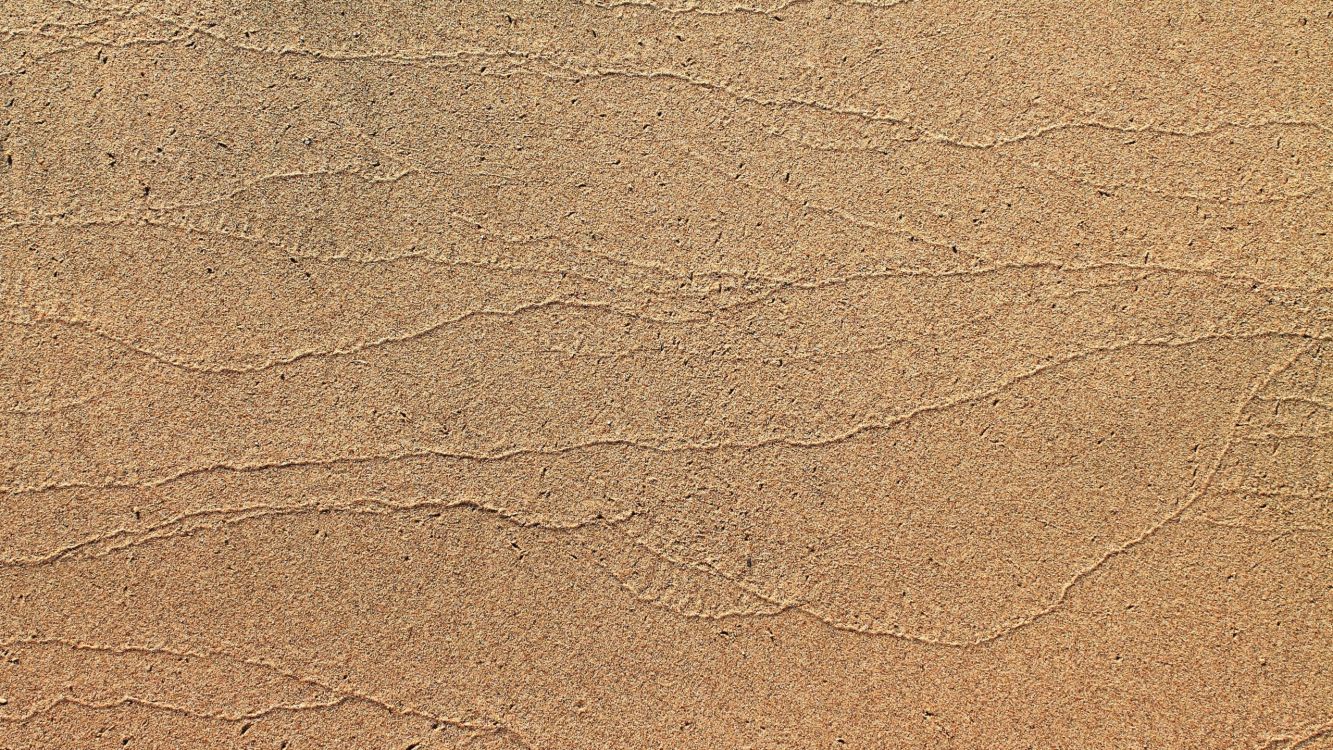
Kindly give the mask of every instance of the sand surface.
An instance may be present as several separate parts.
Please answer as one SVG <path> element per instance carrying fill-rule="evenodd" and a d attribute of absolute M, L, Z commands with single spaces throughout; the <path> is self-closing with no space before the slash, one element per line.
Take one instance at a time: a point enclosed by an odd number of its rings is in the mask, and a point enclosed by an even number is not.
<path fill-rule="evenodd" d="M 164 748 L 607 749 L 1333 749 L 1333 6 L 1328 2 L 1106 3 L 1047 0 L 471 0 L 2 0 L 0 25 L 0 749 Z"/>

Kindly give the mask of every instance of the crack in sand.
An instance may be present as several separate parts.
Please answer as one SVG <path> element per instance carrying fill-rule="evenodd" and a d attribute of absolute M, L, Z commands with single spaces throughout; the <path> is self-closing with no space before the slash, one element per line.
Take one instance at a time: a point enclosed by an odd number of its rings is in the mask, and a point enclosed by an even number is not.
<path fill-rule="evenodd" d="M 1181 519 L 1207 493 L 1238 438 L 1243 414 L 1265 388 L 1324 339 L 1297 338 L 1304 341 L 1291 356 L 1275 364 L 1253 382 L 1239 402 L 1230 430 L 1218 453 L 1218 457 L 1200 484 L 1174 510 L 1123 543 L 1108 550 L 1065 582 L 1055 597 L 1044 607 L 991 628 L 988 633 L 972 640 L 945 639 L 911 632 L 898 627 L 886 628 L 869 618 L 847 622 L 805 602 L 781 597 L 728 574 L 712 565 L 681 560 L 640 540 L 635 543 L 666 561 L 720 577 L 749 594 L 778 607 L 775 612 L 749 613 L 755 616 L 768 616 L 790 609 L 798 610 L 837 630 L 889 637 L 928 645 L 961 648 L 985 646 L 1032 625 L 1057 612 L 1078 585 L 1111 562 L 1150 540 L 1163 529 Z M 337 506 L 323 505 L 229 509 L 209 509 L 180 516 L 144 531 L 145 536 L 110 549 L 106 553 L 154 540 L 176 536 L 181 532 L 151 536 L 151 531 L 179 524 L 191 519 L 221 513 L 233 514 L 233 518 L 222 518 L 221 524 L 236 523 L 263 517 L 325 511 L 377 512 L 384 513 L 426 508 L 467 506 L 494 512 L 510 521 L 522 515 L 470 501 L 440 502 L 435 500 L 405 506 L 370 500 L 367 506 L 378 510 L 359 509 L 354 505 Z M 106 535 L 72 545 L 42 556 L 5 563 L 30 566 L 53 562 L 100 542 L 125 536 L 126 530 L 118 530 Z M 609 520 L 601 515 L 583 522 L 559 526 L 538 521 L 526 524 L 521 519 L 515 523 L 551 529 L 572 528 L 605 521 L 612 524 L 629 518 L 634 512 L 630 511 Z M 928 407 L 923 407 L 909 414 L 923 413 Z M 275 467 L 289 463 L 269 465 L 258 469 Z M 669 610 L 690 614 L 667 606 Z M 743 612 L 727 616 L 746 616 Z M 622 586 L 624 582 L 612 575 Z"/>
<path fill-rule="evenodd" d="M 62 695 L 18 716 L 0 716 L 0 723 L 24 723 L 42 715 L 52 713 L 66 704 L 97 711 L 103 711 L 128 706 L 138 706 L 158 711 L 163 711 L 190 718 L 234 723 L 250 720 L 256 720 L 280 713 L 308 711 L 338 707 L 354 699 L 344 696 L 325 702 L 281 704 L 246 713 L 221 712 L 203 712 L 172 704 L 149 700 L 127 695 L 115 700 L 98 702 L 85 700 L 72 695 Z"/>
<path fill-rule="evenodd" d="M 805 602 L 780 597 L 728 574 L 712 565 L 681 560 L 645 544 L 643 546 L 667 561 L 714 575 L 732 583 L 746 592 L 778 607 L 778 612 L 753 614 L 748 616 L 769 616 L 785 610 L 798 610 L 837 630 L 889 637 L 927 645 L 957 648 L 982 647 L 995 643 L 1056 613 L 1080 584 L 1115 559 L 1126 554 L 1150 540 L 1166 527 L 1180 520 L 1208 491 L 1235 443 L 1243 413 L 1263 389 L 1315 347 L 1317 341 L 1309 341 L 1288 358 L 1281 360 L 1255 379 L 1237 407 L 1230 431 L 1218 453 L 1218 457 L 1198 488 L 1194 490 L 1170 513 L 1142 530 L 1127 541 L 1108 550 L 1089 565 L 1080 570 L 1063 584 L 1054 598 L 1044 607 L 991 628 L 989 632 L 973 640 L 943 639 L 911 632 L 898 627 L 886 628 L 869 618 L 851 622 L 832 617 L 826 612 Z"/>
<path fill-rule="evenodd" d="M 127 654 L 163 655 L 210 662 L 220 661 L 257 667 L 304 685 L 338 696 L 340 702 L 357 701 L 383 710 L 392 715 L 411 716 L 448 726 L 500 736 L 531 750 L 532 746 L 523 736 L 492 718 L 474 719 L 451 717 L 435 714 L 414 706 L 390 701 L 368 692 L 355 690 L 346 686 L 346 680 L 328 680 L 305 675 L 265 659 L 237 655 L 223 649 L 190 650 L 163 645 L 109 645 L 84 642 L 60 637 L 32 635 L 12 638 L 0 642 L 0 648 L 29 645 L 62 645 L 74 650 L 118 655 Z"/>
<path fill-rule="evenodd" d="M 1333 129 L 1324 123 L 1297 118 L 1277 118 L 1246 121 L 1221 121 L 1193 128 L 1171 128 L 1153 124 L 1125 125 L 1098 120 L 1052 122 L 1026 131 L 996 136 L 989 140 L 972 141 L 929 130 L 902 117 L 872 110 L 800 98 L 768 98 L 679 71 L 586 66 L 546 53 L 522 50 L 464 49 L 408 53 L 395 50 L 352 53 L 306 47 L 269 48 L 240 42 L 219 31 L 131 8 L 123 13 L 108 8 L 61 0 L 67 4 L 82 9 L 150 19 L 184 33 L 167 41 L 203 36 L 240 51 L 277 57 L 291 56 L 333 62 L 360 62 L 415 66 L 474 58 L 509 59 L 542 64 L 553 70 L 581 77 L 618 78 L 652 80 L 663 79 L 679 81 L 694 87 L 721 93 L 737 101 L 751 103 L 770 108 L 797 108 L 850 117 L 869 122 L 898 124 L 916 131 L 920 140 L 968 149 L 989 149 L 1028 140 L 1059 131 L 1085 128 L 1124 133 L 1151 133 L 1192 137 L 1209 134 L 1225 128 L 1285 127 L 1312 128 L 1328 133 Z M 512 74 L 524 74 L 519 69 Z"/>
<path fill-rule="evenodd" d="M 1276 290 L 1318 293 L 1325 291 L 1322 287 L 1297 290 L 1265 283 L 1256 279 L 1209 270 L 1158 264 L 1111 262 L 1076 265 L 1042 261 L 1027 261 L 948 270 L 933 270 L 922 268 L 895 268 L 811 281 L 783 279 L 763 279 L 779 285 L 737 302 L 717 306 L 711 314 L 668 318 L 633 311 L 609 301 L 582 300 L 572 296 L 554 297 L 509 308 L 479 308 L 433 322 L 411 331 L 399 332 L 373 339 L 355 341 L 333 348 L 300 350 L 266 358 L 250 364 L 211 364 L 184 360 L 153 348 L 137 344 L 109 331 L 95 319 L 70 317 L 39 310 L 21 308 L 36 320 L 0 319 L 5 324 L 28 327 L 36 323 L 53 323 L 71 326 L 166 365 L 184 371 L 205 374 L 230 374 L 253 373 L 308 359 L 352 355 L 390 345 L 414 341 L 475 318 L 490 317 L 514 317 L 540 310 L 558 307 L 597 311 L 663 326 L 698 325 L 715 321 L 718 315 L 756 304 L 783 290 L 801 291 L 830 289 L 859 281 L 913 278 L 938 280 L 1030 271 L 1073 273 L 1104 270 L 1138 271 L 1210 278 L 1222 283 L 1249 285 L 1253 291 L 1266 286 Z M 87 226 L 102 226 L 101 222 Z"/>
<path fill-rule="evenodd" d="M 1265 738 L 1257 750 L 1301 750 L 1322 739 L 1333 736 L 1333 720 L 1328 720 L 1323 723 L 1294 732 Z"/>
<path fill-rule="evenodd" d="M 220 471 L 250 472 L 294 466 L 320 466 L 432 456 L 487 462 L 500 461 L 517 456 L 538 455 L 558 455 L 600 447 L 625 447 L 661 453 L 710 452 L 721 450 L 751 450 L 772 446 L 815 448 L 841 443 L 865 433 L 890 429 L 923 415 L 947 410 L 1001 394 L 1019 384 L 1048 371 L 1096 356 L 1142 347 L 1179 348 L 1212 341 L 1243 341 L 1270 338 L 1285 338 L 1312 341 L 1333 341 L 1333 337 L 1306 331 L 1273 331 L 1242 332 L 1215 332 L 1184 338 L 1137 339 L 1100 345 L 1028 369 L 992 387 L 931 402 L 878 421 L 860 423 L 840 432 L 811 439 L 776 437 L 747 443 L 720 441 L 694 443 L 681 441 L 657 442 L 642 438 L 611 437 L 552 447 L 521 447 L 482 453 L 421 448 L 387 454 L 294 460 L 249 464 L 222 463 L 185 469 L 140 481 L 115 480 L 102 482 L 56 482 L 27 486 L 0 486 L 0 493 L 19 495 L 78 488 L 98 489 L 159 487 L 181 478 Z"/>
<path fill-rule="evenodd" d="M 897 6 L 909 0 L 576 0 L 510 8 L 473 3 L 465 20 L 438 9 L 248 7 L 237 15 L 152 1 L 39 0 L 18 6 L 0 43 L 19 107 L 0 133 L 0 169 L 20 210 L 72 228 L 93 214 L 161 231 L 11 233 L 0 293 L 13 324 L 2 418 L 18 428 L 0 465 L 16 520 L 9 636 L 51 625 L 58 636 L 138 640 L 119 613 L 179 615 L 153 638 L 286 659 L 368 692 L 299 689 L 251 669 L 167 659 L 182 677 L 237 680 L 212 700 L 135 681 L 163 657 L 125 657 L 125 684 L 95 673 L 118 659 L 43 652 L 79 678 L 40 677 L 5 719 L 55 711 L 85 729 L 155 720 L 152 710 L 224 722 L 367 701 L 396 715 L 421 713 L 373 692 L 495 715 L 569 744 L 714 746 L 871 744 L 1156 744 L 1231 737 L 1237 745 L 1310 750 L 1333 735 L 1321 680 L 1321 556 L 1327 531 L 1327 361 L 1311 355 L 1333 333 L 1322 178 L 1332 129 L 1316 92 L 1326 18 L 1309 8 L 1119 8 L 1070 17 L 1070 7 Z M 307 560 L 305 587 L 366 619 L 273 629 L 287 597 L 242 604 L 233 618 L 192 569 L 231 536 L 259 578 L 289 571 L 287 533 L 336 512 L 349 552 L 397 542 L 383 532 L 432 526 L 448 507 L 462 543 L 540 540 L 523 613 L 505 612 L 512 572 L 483 562 L 467 590 L 386 630 L 355 569 L 323 579 L 342 558 Z M 918 331 L 934 348 L 777 372 L 744 355 L 772 350 L 786 359 L 883 351 Z M 755 132 L 883 146 L 891 158 L 818 154 Z M 246 270 L 209 289 L 182 272 L 207 248 Z M 702 620 L 782 616 L 735 629 L 656 613 L 592 574 L 579 542 L 634 599 Z M 505 116 L 559 110 L 568 123 L 503 126 L 471 111 L 444 114 L 450 98 Z M 191 398 L 221 395 L 190 434 L 205 442 L 163 447 Z M 375 189 L 429 163 L 487 161 L 484 171 Z M 688 359 L 566 365 L 539 355 L 629 358 L 657 343 Z M 1085 278 L 1058 259 L 1142 258 Z M 455 607 L 471 631 L 430 633 L 430 614 Z M 836 450 L 815 451 L 931 413 L 941 417 Z M 206 140 L 236 128 L 255 137 L 227 155 Z M 1129 617 L 1103 600 L 1122 596 L 1166 608 Z M 305 718 L 350 730 L 365 706 Z M 795 293 L 878 278 L 908 280 L 801 298 Z M 499 736 L 499 720 L 465 715 L 456 725 Z M 1038 721 L 1013 708 L 1036 696 L 1054 700 Z M 286 172 L 364 155 L 370 167 Z M 1056 304 L 1100 282 L 1135 287 Z M 152 511 L 121 507 L 139 493 L 98 490 L 146 488 Z M 300 251 L 341 268 L 285 266 Z M 196 123 L 211 101 L 224 107 L 220 123 Z M 117 253 L 140 254 L 113 280 Z M 1007 264 L 1030 275 L 984 279 Z M 1148 257 L 1203 268 L 1161 270 Z M 440 273 L 423 264 L 495 270 Z"/>
<path fill-rule="evenodd" d="M 451 500 L 432 499 L 403 503 L 367 498 L 357 498 L 349 501 L 324 501 L 286 505 L 258 504 L 235 507 L 215 507 L 190 511 L 142 528 L 123 528 L 83 539 L 52 551 L 36 555 L 0 559 L 0 567 L 35 568 L 78 555 L 80 559 L 99 557 L 157 540 L 192 534 L 199 529 L 214 529 L 252 519 L 306 514 L 351 513 L 374 515 L 389 515 L 414 511 L 468 508 L 493 514 L 519 527 L 561 531 L 572 530 L 595 524 L 615 525 L 635 515 L 633 509 L 607 516 L 597 513 L 581 519 L 562 521 L 542 518 L 534 514 L 467 498 Z M 215 519 L 215 523 L 186 527 L 187 523 L 203 519 Z M 91 548 L 122 541 L 98 550 Z"/>

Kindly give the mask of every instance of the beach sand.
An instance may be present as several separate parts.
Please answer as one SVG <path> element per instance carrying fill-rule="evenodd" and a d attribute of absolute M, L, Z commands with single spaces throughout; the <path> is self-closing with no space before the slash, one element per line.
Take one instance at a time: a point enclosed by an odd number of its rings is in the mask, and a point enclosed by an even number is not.
<path fill-rule="evenodd" d="M 424 2 L 6 0 L 0 25 L 0 748 L 771 749 L 1333 749 L 1333 19 L 1327 2 L 1126 3 L 946 0 L 572 0 Z"/>

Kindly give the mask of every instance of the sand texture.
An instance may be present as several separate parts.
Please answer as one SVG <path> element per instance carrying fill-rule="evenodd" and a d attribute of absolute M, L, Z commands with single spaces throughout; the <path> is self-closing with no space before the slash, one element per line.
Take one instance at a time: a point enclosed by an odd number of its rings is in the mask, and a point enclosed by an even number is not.
<path fill-rule="evenodd" d="M 1333 2 L 977 0 L 0 0 L 0 749 L 771 750 L 1330 750 L 1333 735 Z"/>

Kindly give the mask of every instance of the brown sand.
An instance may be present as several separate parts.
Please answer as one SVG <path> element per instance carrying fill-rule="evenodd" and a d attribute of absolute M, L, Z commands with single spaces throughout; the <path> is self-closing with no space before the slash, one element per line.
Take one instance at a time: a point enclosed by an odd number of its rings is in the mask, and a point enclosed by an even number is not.
<path fill-rule="evenodd" d="M 848 0 L 539 0 L 529 3 L 294 0 L 5 0 L 0 8 L 0 301 L 0 748 L 24 748 L 1287 748 L 1333 748 L 1333 50 L 1333 5 L 1321 2 L 1111 3 Z"/>

